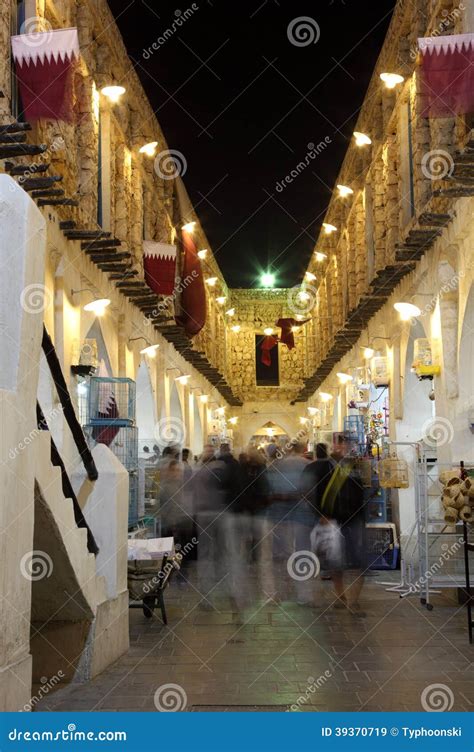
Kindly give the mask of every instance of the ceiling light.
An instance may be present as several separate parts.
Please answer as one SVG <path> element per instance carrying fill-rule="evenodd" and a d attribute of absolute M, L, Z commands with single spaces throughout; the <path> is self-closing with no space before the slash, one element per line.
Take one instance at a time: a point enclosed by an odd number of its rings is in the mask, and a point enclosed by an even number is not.
<path fill-rule="evenodd" d="M 216 410 L 216 414 L 222 416 L 225 414 L 225 409 L 227 409 L 223 406 L 224 407 L 218 407 Z"/>
<path fill-rule="evenodd" d="M 197 252 L 198 257 L 203 260 L 206 258 L 208 251 L 207 249 L 202 249 Z"/>
<path fill-rule="evenodd" d="M 210 277 L 205 280 L 208 285 L 212 287 L 214 287 L 218 280 L 218 277 Z"/>
<path fill-rule="evenodd" d="M 365 346 L 363 355 L 365 359 L 369 359 L 373 357 L 375 351 L 373 350 L 375 349 L 368 347 L 366 347 Z"/>
<path fill-rule="evenodd" d="M 357 146 L 362 147 L 360 146 L 370 145 L 372 142 L 370 138 L 370 137 L 363 133 L 359 132 L 354 132 L 355 142 Z"/>
<path fill-rule="evenodd" d="M 337 188 L 339 192 L 339 197 L 344 198 L 354 193 L 353 189 L 348 186 L 343 185 L 341 184 L 337 184 Z"/>
<path fill-rule="evenodd" d="M 269 288 L 270 288 L 274 287 L 275 279 L 275 275 L 271 273 L 267 272 L 268 273 L 264 273 L 261 277 L 261 283 L 262 287 Z"/>
<path fill-rule="evenodd" d="M 84 305 L 84 310 L 94 312 L 98 317 L 104 314 L 106 307 L 110 305 L 110 299 L 98 299 L 90 302 Z"/>
<path fill-rule="evenodd" d="M 176 377 L 175 381 L 177 381 L 182 384 L 186 384 L 190 376 L 189 374 L 186 374 Z"/>
<path fill-rule="evenodd" d="M 216 302 L 221 305 L 225 303 L 226 299 L 226 297 L 224 296 L 220 296 L 216 297 Z"/>
<path fill-rule="evenodd" d="M 324 402 L 327 402 L 332 399 L 332 395 L 329 393 L 324 392 L 320 392 L 319 394 L 319 398 Z"/>
<path fill-rule="evenodd" d="M 157 351 L 159 348 L 159 344 L 154 344 L 156 345 L 151 345 L 146 347 L 141 350 L 140 349 L 140 354 L 146 355 L 151 358 L 157 357 L 156 356 Z"/>
<path fill-rule="evenodd" d="M 111 103 L 118 103 L 121 97 L 127 90 L 122 86 L 116 85 L 112 85 L 110 86 L 106 86 L 101 89 L 101 93 L 108 98 Z"/>
<path fill-rule="evenodd" d="M 299 327 L 297 326 L 292 326 L 291 329 L 292 332 L 295 333 L 299 330 Z"/>
<path fill-rule="evenodd" d="M 415 318 L 421 315 L 421 310 L 415 305 L 410 303 L 404 302 L 398 302 L 394 304 L 395 311 L 396 309 L 399 314 L 402 321 L 407 321 L 411 319 L 411 318 Z"/>
<path fill-rule="evenodd" d="M 230 316 L 234 316 L 235 314 L 235 308 L 231 308 L 226 311 L 226 315 Z"/>
<path fill-rule="evenodd" d="M 182 230 L 188 233 L 192 233 L 196 224 L 196 222 L 194 221 L 186 223 L 182 226 Z"/>
<path fill-rule="evenodd" d="M 155 154 L 158 143 L 157 141 L 153 141 L 144 145 L 139 149 L 139 153 L 142 153 L 148 156 L 153 157 Z"/>
<path fill-rule="evenodd" d="M 389 73 L 385 72 L 379 75 L 381 79 L 385 84 L 386 88 L 393 89 L 397 85 L 404 81 L 404 77 L 398 74 L 394 73 Z"/>
<path fill-rule="evenodd" d="M 337 227 L 331 224 L 323 222 L 325 223 L 322 224 L 325 234 L 329 235 L 337 231 Z"/>
<path fill-rule="evenodd" d="M 264 329 L 264 334 L 267 336 L 271 336 L 273 333 L 273 328 L 269 327 L 268 327 Z"/>
<path fill-rule="evenodd" d="M 348 383 L 348 382 L 353 380 L 353 377 L 349 374 L 342 372 L 338 372 L 336 375 L 342 384 Z"/>
<path fill-rule="evenodd" d="M 237 324 L 231 327 L 232 331 L 236 333 L 240 332 L 241 328 L 241 326 Z"/>
<path fill-rule="evenodd" d="M 305 277 L 308 281 L 312 281 L 316 280 L 316 275 L 313 273 L 309 271 L 306 271 L 305 273 Z"/>
<path fill-rule="evenodd" d="M 316 261 L 320 263 L 324 261 L 327 257 L 328 256 L 324 253 L 318 251 L 316 252 L 315 253 Z"/>

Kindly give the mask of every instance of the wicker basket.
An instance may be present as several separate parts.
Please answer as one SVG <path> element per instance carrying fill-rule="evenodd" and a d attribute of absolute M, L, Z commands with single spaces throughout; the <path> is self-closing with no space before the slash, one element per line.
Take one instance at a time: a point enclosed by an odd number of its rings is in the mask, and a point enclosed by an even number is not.
<path fill-rule="evenodd" d="M 381 487 L 386 488 L 409 488 L 409 471 L 407 461 L 400 459 L 395 455 L 392 456 L 382 459 L 379 463 L 379 482 Z"/>

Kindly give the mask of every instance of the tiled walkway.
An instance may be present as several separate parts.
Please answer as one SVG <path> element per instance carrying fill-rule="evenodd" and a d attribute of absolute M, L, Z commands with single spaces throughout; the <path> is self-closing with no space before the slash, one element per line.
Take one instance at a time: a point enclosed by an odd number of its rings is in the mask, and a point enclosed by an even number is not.
<path fill-rule="evenodd" d="M 167 592 L 169 626 L 164 628 L 158 616 L 147 621 L 140 610 L 130 611 L 131 644 L 130 651 L 99 677 L 85 685 L 71 685 L 48 696 L 37 706 L 35 710 L 86 711 L 154 711 L 168 702 L 185 710 L 266 710 L 283 711 L 296 705 L 300 711 L 370 710 L 419 711 L 439 701 L 444 708 L 460 711 L 474 710 L 472 674 L 473 647 L 468 644 L 465 610 L 442 598 L 431 612 L 426 611 L 415 596 L 402 600 L 368 578 L 361 599 L 366 615 L 362 616 L 331 608 L 331 582 L 315 580 L 315 609 L 288 601 L 281 604 L 261 600 L 245 613 L 242 625 L 227 599 L 216 599 L 217 611 L 204 611 L 199 608 L 200 597 L 193 585 L 193 572 L 189 584 L 172 583 Z M 382 572 L 380 579 L 387 580 L 387 574 Z M 438 691 L 430 685 L 443 685 Z"/>

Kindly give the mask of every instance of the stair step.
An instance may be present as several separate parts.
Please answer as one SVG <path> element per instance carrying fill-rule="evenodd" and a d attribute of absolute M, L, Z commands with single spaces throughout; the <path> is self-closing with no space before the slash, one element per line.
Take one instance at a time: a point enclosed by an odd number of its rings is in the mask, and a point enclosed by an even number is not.
<path fill-rule="evenodd" d="M 101 250 L 105 248 L 114 248 L 119 247 L 123 242 L 115 238 L 109 238 L 107 239 L 102 239 L 82 242 L 80 247 L 84 250 Z"/>
<path fill-rule="evenodd" d="M 27 122 L 12 122 L 12 123 L 0 125 L 0 134 L 21 132 L 24 131 L 30 131 L 32 128 L 31 124 Z"/>
<path fill-rule="evenodd" d="M 65 232 L 66 237 L 71 240 L 81 240 L 85 238 L 91 239 L 98 238 L 103 238 L 110 237 L 112 233 L 108 232 L 99 230 L 92 230 L 72 229 Z"/>
<path fill-rule="evenodd" d="M 33 156 L 41 154 L 47 151 L 48 148 L 46 144 L 35 145 L 27 144 L 4 144 L 0 146 L 0 159 L 4 159 L 21 156 Z"/>
<path fill-rule="evenodd" d="M 25 143 L 27 138 L 26 133 L 18 133 L 14 134 L 6 133 L 0 133 L 0 144 L 12 144 Z"/>
<path fill-rule="evenodd" d="M 11 162 L 6 161 L 4 165 L 6 172 L 13 176 L 25 175 L 30 176 L 37 173 L 45 173 L 50 166 L 50 163 L 43 163 L 27 165 L 17 165 Z"/>
<path fill-rule="evenodd" d="M 57 182 L 61 182 L 64 178 L 60 175 L 51 175 L 53 176 L 25 177 L 20 177 L 18 182 L 26 191 L 49 188 L 53 186 Z"/>
<path fill-rule="evenodd" d="M 46 198 L 51 197 L 59 197 L 64 195 L 65 191 L 62 189 L 45 189 L 43 190 L 35 190 L 31 192 L 31 197 L 34 199 Z"/>
<path fill-rule="evenodd" d="M 72 206 L 76 207 L 79 206 L 79 201 L 74 199 L 68 198 L 60 198 L 56 199 L 52 198 L 50 199 L 39 199 L 38 206 Z"/>

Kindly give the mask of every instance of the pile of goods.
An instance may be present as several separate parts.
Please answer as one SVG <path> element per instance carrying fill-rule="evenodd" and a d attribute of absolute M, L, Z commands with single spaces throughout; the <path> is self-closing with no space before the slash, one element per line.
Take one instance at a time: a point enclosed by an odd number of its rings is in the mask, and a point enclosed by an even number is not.
<path fill-rule="evenodd" d="M 440 474 L 440 481 L 443 485 L 442 502 L 444 509 L 444 518 L 446 523 L 453 525 L 459 521 L 472 522 L 474 518 L 474 481 L 469 477 L 462 479 L 456 471 L 447 471 Z"/>

